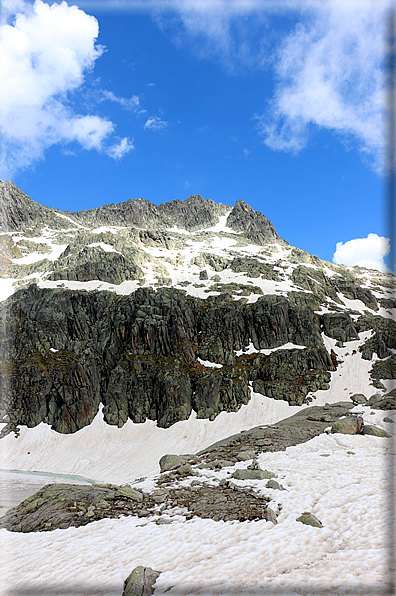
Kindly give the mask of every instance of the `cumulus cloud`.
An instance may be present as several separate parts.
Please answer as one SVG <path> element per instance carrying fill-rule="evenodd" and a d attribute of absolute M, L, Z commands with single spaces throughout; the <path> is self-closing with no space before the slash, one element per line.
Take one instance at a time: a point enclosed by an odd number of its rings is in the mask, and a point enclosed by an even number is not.
<path fill-rule="evenodd" d="M 94 115 L 82 115 L 74 112 L 70 103 L 70 93 L 83 85 L 85 72 L 92 68 L 104 50 L 95 43 L 98 35 L 98 21 L 75 6 L 69 6 L 64 2 L 50 6 L 41 0 L 35 0 L 34 4 L 17 0 L 4 0 L 1 8 L 2 20 L 0 26 L 0 174 L 2 178 L 12 177 L 16 171 L 27 167 L 44 156 L 46 149 L 54 144 L 78 142 L 84 149 L 94 149 L 109 152 L 105 144 L 114 130 L 114 124 L 107 119 Z M 119 150 L 114 149 L 114 157 L 118 159 Z"/>
<path fill-rule="evenodd" d="M 144 129 L 158 131 L 165 129 L 168 125 L 168 122 L 163 120 L 160 117 L 154 116 L 150 117 L 149 117 L 144 125 Z"/>
<path fill-rule="evenodd" d="M 333 256 L 333 263 L 364 267 L 370 269 L 375 269 L 384 272 L 389 271 L 383 259 L 390 253 L 390 242 L 389 238 L 379 236 L 370 232 L 366 238 L 359 238 L 348 241 L 344 243 L 339 241 L 336 245 L 336 250 Z"/>
<path fill-rule="evenodd" d="M 356 140 L 363 155 L 375 168 L 379 168 L 382 161 L 384 104 L 382 99 L 384 80 L 382 69 L 385 4 L 368 0 L 357 3 L 337 0 L 324 0 L 283 42 L 278 49 L 275 69 L 278 83 L 275 92 L 266 112 L 258 117 L 258 127 L 265 144 L 272 149 L 297 153 L 307 145 L 309 133 L 315 126 L 332 131 L 348 142 L 352 139 Z"/>

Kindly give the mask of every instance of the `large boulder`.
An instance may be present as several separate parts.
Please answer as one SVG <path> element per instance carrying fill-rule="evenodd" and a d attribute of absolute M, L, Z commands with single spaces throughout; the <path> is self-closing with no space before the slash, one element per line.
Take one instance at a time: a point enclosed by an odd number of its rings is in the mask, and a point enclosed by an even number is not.
<path fill-rule="evenodd" d="M 267 470 L 243 469 L 237 469 L 232 475 L 233 478 L 240 480 L 258 480 L 269 479 L 273 478 L 277 475 Z"/>
<path fill-rule="evenodd" d="M 124 583 L 124 588 L 122 596 L 151 596 L 154 592 L 154 584 L 161 573 L 148 567 L 138 566 L 133 570 Z"/>
<path fill-rule="evenodd" d="M 191 456 L 187 455 L 180 455 L 166 454 L 159 460 L 159 464 L 161 473 L 164 472 L 176 469 L 190 459 Z"/>
<path fill-rule="evenodd" d="M 331 430 L 332 433 L 339 433 L 353 435 L 358 434 L 361 432 L 363 425 L 363 419 L 361 416 L 351 415 L 344 418 L 341 418 L 333 423 Z"/>
<path fill-rule="evenodd" d="M 373 425 L 364 425 L 363 432 L 364 435 L 370 435 L 380 437 L 385 437 L 389 438 L 390 436 L 386 431 L 380 428 Z"/>

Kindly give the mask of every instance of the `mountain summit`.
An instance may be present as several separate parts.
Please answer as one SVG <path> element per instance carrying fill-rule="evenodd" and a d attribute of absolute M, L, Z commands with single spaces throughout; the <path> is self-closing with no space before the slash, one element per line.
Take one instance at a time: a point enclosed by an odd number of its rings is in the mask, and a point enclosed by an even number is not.
<path fill-rule="evenodd" d="M 4 182 L 0 181 L 0 231 L 9 232 L 46 225 L 57 228 L 68 228 L 68 217 L 81 226 L 96 227 L 105 225 L 141 228 L 155 230 L 164 230 L 170 228 L 177 228 L 192 232 L 216 226 L 222 217 L 226 216 L 225 223 L 228 228 L 241 233 L 254 242 L 261 245 L 279 239 L 274 227 L 265 215 L 255 211 L 240 199 L 234 208 L 205 199 L 199 195 L 191 195 L 185 201 L 175 200 L 157 206 L 144 199 L 133 199 L 117 204 L 113 203 L 89 210 L 71 213 L 48 207 L 44 207 L 34 201 L 29 197 L 11 181 Z"/>

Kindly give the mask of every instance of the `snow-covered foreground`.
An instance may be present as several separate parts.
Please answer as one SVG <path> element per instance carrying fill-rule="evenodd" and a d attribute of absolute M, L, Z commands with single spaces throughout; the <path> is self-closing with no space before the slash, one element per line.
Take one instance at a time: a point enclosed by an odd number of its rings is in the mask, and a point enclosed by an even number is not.
<path fill-rule="evenodd" d="M 95 522 L 83 527 L 41 533 L 21 534 L 0 530 L 2 571 L 1 594 L 56 595 L 86 595 L 121 596 L 124 579 L 136 565 L 146 565 L 162 572 L 157 582 L 155 594 L 183 595 L 196 594 L 306 594 L 386 594 L 388 530 L 391 526 L 390 479 L 387 473 L 386 458 L 394 456 L 393 440 L 366 436 L 328 435 L 324 434 L 304 444 L 289 448 L 285 452 L 267 453 L 258 457 L 261 467 L 277 473 L 278 479 L 288 491 L 278 491 L 265 488 L 265 481 L 250 481 L 251 485 L 275 499 L 270 507 L 282 504 L 277 526 L 265 521 L 237 523 L 197 519 L 163 525 L 133 517 Z M 385 415 L 395 418 L 395 413 L 375 412 L 365 408 L 365 420 L 391 430 L 392 424 L 382 422 Z M 304 511 L 311 511 L 324 523 L 321 529 L 303 525 L 295 520 Z M 224 469 L 217 476 L 226 477 L 228 471 Z M 236 466 L 246 466 L 248 461 Z"/>

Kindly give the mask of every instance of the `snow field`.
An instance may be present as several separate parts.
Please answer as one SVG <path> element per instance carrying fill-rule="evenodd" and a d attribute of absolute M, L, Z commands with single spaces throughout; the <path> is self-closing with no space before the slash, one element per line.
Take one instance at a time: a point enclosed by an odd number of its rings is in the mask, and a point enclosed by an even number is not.
<path fill-rule="evenodd" d="M 279 452 L 259 455 L 260 466 L 277 473 L 277 479 L 288 491 L 265 489 L 266 480 L 238 483 L 254 486 L 275 500 L 269 505 L 275 509 L 278 502 L 283 503 L 277 526 L 265 521 L 237 523 L 197 519 L 160 526 L 137 517 L 98 521 L 77 529 L 57 530 L 48 533 L 20 534 L 0 530 L 3 566 L 1 594 L 6 594 L 3 587 L 33 588 L 54 584 L 75 587 L 101 586 L 103 595 L 121 596 L 123 580 L 136 565 L 143 564 L 163 572 L 157 582 L 155 594 L 218 594 L 241 593 L 248 588 L 250 594 L 262 594 L 264 588 L 293 588 L 295 594 L 308 594 L 310 589 L 327 589 L 333 594 L 343 594 L 348 587 L 356 594 L 370 594 L 370 586 L 385 590 L 387 529 L 389 525 L 390 504 L 385 500 L 389 482 L 385 474 L 385 457 L 389 455 L 390 441 L 370 436 L 321 435 L 304 444 Z M 298 523 L 295 519 L 305 510 L 313 512 L 323 523 L 323 528 L 315 528 Z M 222 470 L 218 477 L 224 476 L 226 471 Z"/>
<path fill-rule="evenodd" d="M 194 412 L 187 421 L 181 421 L 166 429 L 158 428 L 156 422 L 148 420 L 142 424 L 136 424 L 129 420 L 121 429 L 107 424 L 103 421 L 102 407 L 90 425 L 73 434 L 62 435 L 52 430 L 47 424 L 43 423 L 34 428 L 21 427 L 18 440 L 11 433 L 0 441 L 0 460 L 4 469 L 15 469 L 79 475 L 100 482 L 109 482 L 117 484 L 130 482 L 139 477 L 153 475 L 159 472 L 159 459 L 167 453 L 195 453 L 219 440 L 246 429 L 262 424 L 272 424 L 300 410 L 299 406 L 290 407 L 286 401 L 276 401 L 252 392 L 252 397 L 248 404 L 235 413 L 222 412 L 213 422 L 197 418 Z"/>

